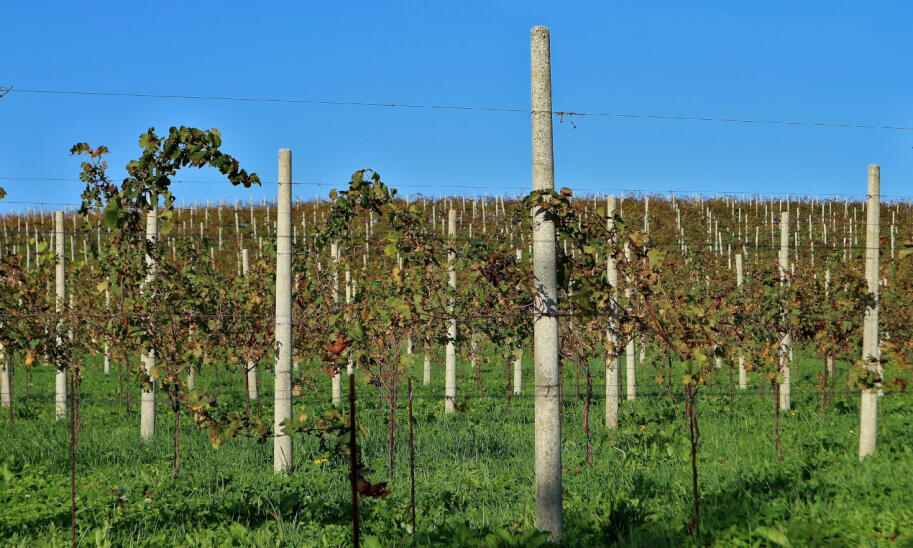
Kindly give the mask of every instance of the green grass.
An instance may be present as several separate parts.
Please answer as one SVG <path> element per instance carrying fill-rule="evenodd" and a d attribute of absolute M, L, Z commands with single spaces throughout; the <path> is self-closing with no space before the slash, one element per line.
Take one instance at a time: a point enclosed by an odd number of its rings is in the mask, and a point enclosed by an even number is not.
<path fill-rule="evenodd" d="M 771 399 L 762 396 L 757 375 L 751 377 L 748 393 L 737 396 L 730 410 L 728 371 L 723 369 L 699 397 L 702 543 L 723 546 L 813 545 L 842 546 L 913 545 L 913 442 L 913 395 L 891 394 L 880 399 L 878 452 L 862 464 L 857 460 L 858 395 L 843 396 L 842 379 L 827 415 L 820 417 L 814 377 L 821 362 L 804 359 L 794 374 L 793 409 L 781 417 L 784 461 L 776 460 Z M 272 473 L 272 446 L 247 439 L 235 439 L 213 451 L 206 432 L 193 430 L 188 419 L 181 425 L 182 467 L 178 480 L 171 477 L 171 414 L 160 404 L 157 437 L 147 444 L 139 441 L 138 389 L 129 413 L 117 399 L 117 375 L 105 377 L 94 362 L 85 375 L 77 479 L 80 545 L 173 546 L 342 546 L 350 544 L 350 500 L 345 461 L 328 456 L 311 437 L 296 438 L 295 473 L 285 478 Z M 505 370 L 501 364 L 484 366 L 485 397 L 479 397 L 473 374 L 461 370 L 462 413 L 445 417 L 441 400 L 444 370 L 436 365 L 431 388 L 415 385 L 416 477 L 419 544 L 504 546 L 534 543 L 534 501 L 532 367 L 527 356 L 524 394 L 505 406 Z M 565 365 L 564 459 L 565 546 L 676 546 L 695 543 L 684 530 L 691 511 L 689 441 L 682 405 L 662 396 L 644 397 L 622 405 L 619 431 L 608 431 L 602 426 L 601 369 L 596 360 L 592 419 L 593 468 L 585 467 L 585 438 L 581 422 L 583 401 L 576 398 L 576 367 Z M 53 370 L 39 367 L 32 376 L 30 405 L 25 403 L 24 375 L 17 370 L 15 422 L 0 416 L 0 535 L 5 546 L 67 545 L 69 538 L 68 432 L 66 422 L 53 419 Z M 405 391 L 399 396 L 396 467 L 390 498 L 360 501 L 362 531 L 367 545 L 406 545 L 410 544 L 408 427 Z M 376 388 L 359 385 L 359 417 L 371 434 L 364 451 L 374 480 L 385 480 L 388 409 L 377 409 Z M 639 371 L 639 388 L 643 394 L 661 392 L 652 379 L 656 371 L 646 366 Z M 242 395 L 239 374 L 230 390 L 222 373 L 223 397 Z M 263 371 L 264 413 L 269 416 L 270 374 Z M 200 387 L 212 389 L 216 376 L 206 371 L 199 378 Z M 329 395 L 329 378 L 323 377 L 323 393 L 307 393 L 307 401 Z M 413 373 L 421 379 L 420 356 L 415 356 Z M 313 414 L 322 406 L 312 403 L 298 404 Z"/>

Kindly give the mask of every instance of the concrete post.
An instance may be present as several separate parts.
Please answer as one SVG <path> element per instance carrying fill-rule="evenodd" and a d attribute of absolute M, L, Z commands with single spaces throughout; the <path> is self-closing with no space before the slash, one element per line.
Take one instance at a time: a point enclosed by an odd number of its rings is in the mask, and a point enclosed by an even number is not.
<path fill-rule="evenodd" d="M 424 353 L 423 366 L 423 385 L 428 386 L 431 382 L 431 358 L 430 351 L 426 349 Z"/>
<path fill-rule="evenodd" d="M 345 273 L 345 295 L 346 305 L 350 305 L 353 303 L 354 295 L 354 288 L 352 280 L 350 267 L 349 267 L 347 262 Z M 350 357 L 347 361 L 347 374 L 351 376 L 354 372 L 354 365 L 353 361 Z"/>
<path fill-rule="evenodd" d="M 518 343 L 514 350 L 513 379 L 513 394 L 520 394 L 522 391 L 522 380 L 523 372 L 522 361 L 523 351 L 522 347 Z M 517 263 L 521 263 L 523 256 L 522 249 L 518 248 L 516 250 L 516 259 Z"/>
<path fill-rule="evenodd" d="M 279 149 L 277 221 L 276 297 L 275 349 L 276 362 L 275 371 L 274 406 L 274 472 L 279 473 L 287 473 L 291 471 L 293 463 L 293 441 L 291 436 L 284 434 L 281 422 L 291 418 L 292 406 L 291 374 L 293 349 L 292 330 L 292 297 L 291 238 L 292 154 L 290 149 Z"/>
<path fill-rule="evenodd" d="M 7 408 L 11 407 L 12 401 L 10 375 L 10 367 L 4 351 L 4 346 L 0 343 L 0 407 Z"/>
<path fill-rule="evenodd" d="M 455 316 L 448 319 L 448 335 L 445 360 L 445 413 L 455 413 L 456 383 L 456 362 L 455 341 L 457 334 L 457 324 Z M 451 250 L 448 254 L 448 282 L 451 292 L 456 293 L 456 274 L 453 264 L 455 254 Z M 451 246 L 456 233 L 456 210 L 450 208 L 448 222 L 448 233 L 451 240 Z M 454 301 L 452 295 L 449 300 L 448 308 L 451 316 L 454 312 Z"/>
<path fill-rule="evenodd" d="M 868 292 L 872 298 L 865 311 L 863 330 L 863 358 L 866 368 L 880 380 L 882 373 L 879 346 L 879 292 L 878 288 L 880 261 L 880 166 L 872 164 L 868 169 L 868 185 L 866 215 L 866 239 L 865 270 Z M 860 460 L 875 452 L 877 436 L 877 416 L 878 394 L 882 383 L 878 382 L 875 388 L 864 388 L 861 393 L 859 455 Z"/>
<path fill-rule="evenodd" d="M 552 540 L 560 540 L 563 535 L 561 448 L 561 404 L 559 355 L 555 227 L 553 221 L 547 219 L 544 210 L 535 206 L 531 212 L 533 220 L 533 270 L 536 286 L 536 296 L 534 308 L 535 422 L 536 525 L 539 530 L 549 532 Z M 533 190 L 553 190 L 554 184 L 550 51 L 550 37 L 548 28 L 540 26 L 531 29 L 531 97 Z"/>
<path fill-rule="evenodd" d="M 339 260 L 340 260 L 338 242 L 331 242 L 330 252 L 333 264 L 332 280 L 333 278 L 332 295 L 334 309 L 338 310 L 340 302 L 339 287 L 339 274 L 338 276 Z M 341 405 L 341 373 L 337 373 L 332 376 L 331 383 L 331 401 L 333 405 Z"/>
<path fill-rule="evenodd" d="M 739 389 L 747 389 L 747 372 L 745 368 L 745 362 L 744 355 L 739 355 L 738 360 L 739 384 Z M 736 274 L 737 288 L 741 289 L 743 285 L 743 256 L 740 252 L 735 255 L 736 269 Z"/>
<path fill-rule="evenodd" d="M 64 212 L 57 210 L 55 214 L 55 234 L 54 238 L 56 262 L 56 290 L 55 309 L 58 314 L 63 313 L 66 296 L 65 277 L 65 252 L 64 229 Z M 67 364 L 57 362 L 55 381 L 55 415 L 57 419 L 65 419 L 67 415 Z M 62 330 L 62 320 L 58 319 L 56 334 L 56 344 L 59 348 L 63 345 Z"/>
<path fill-rule="evenodd" d="M 150 386 L 141 391 L 140 433 L 142 439 L 149 440 L 153 438 L 155 433 L 156 379 L 154 373 L 156 358 L 154 349 L 148 348 L 142 359 L 143 366 L 146 373 L 150 378 Z M 158 219 L 156 207 L 146 213 L 146 238 L 147 246 L 155 246 L 158 240 Z M 144 286 L 154 281 L 156 273 L 156 258 L 146 252 L 145 259 L 147 270 Z M 151 299 L 151 295 L 144 295 L 144 299 Z"/>
<path fill-rule="evenodd" d="M 780 388 L 779 405 L 782 410 L 789 410 L 791 406 L 791 365 L 790 361 L 791 349 L 791 334 L 785 330 L 780 333 L 779 367 L 782 380 Z M 781 211 L 780 226 L 780 247 L 778 261 L 780 282 L 783 287 L 788 284 L 787 275 L 789 259 L 789 211 Z M 787 312 L 784 307 L 781 311 L 781 319 L 785 322 Z"/>
<path fill-rule="evenodd" d="M 105 339 L 103 354 L 103 370 L 105 375 L 110 375 L 110 350 L 107 336 Z M 105 307 L 106 313 L 110 314 L 110 291 L 108 285 L 105 288 Z M 110 278 L 108 278 L 108 282 L 110 282 Z"/>
<path fill-rule="evenodd" d="M 247 393 L 248 400 L 255 401 L 258 399 L 258 371 L 257 364 L 248 358 L 246 365 Z M 245 248 L 241 250 L 242 276 L 246 278 L 249 276 L 249 250 Z"/>
<path fill-rule="evenodd" d="M 632 335 L 627 342 L 626 347 L 626 401 L 634 401 L 636 398 L 636 368 L 635 357 L 636 345 L 634 337 Z M 624 251 L 625 261 L 630 265 L 632 258 L 632 253 L 629 241 L 624 243 Z M 626 279 L 625 294 L 626 298 L 630 300 L 633 296 L 631 288 L 632 282 L 629 274 Z"/>
<path fill-rule="evenodd" d="M 611 429 L 618 429 L 618 418 L 620 387 L 618 348 L 618 333 L 619 329 L 617 313 L 618 281 L 617 261 L 615 257 L 617 250 L 617 239 L 614 233 L 615 229 L 614 217 L 616 205 L 616 199 L 615 195 L 609 195 L 607 203 L 607 210 L 608 218 L 607 223 L 609 234 L 609 248 L 607 252 L 607 281 L 612 286 L 612 291 L 606 336 L 606 347 L 607 352 L 605 368 L 605 376 L 606 380 L 605 393 L 606 398 L 605 419 L 606 426 Z"/>

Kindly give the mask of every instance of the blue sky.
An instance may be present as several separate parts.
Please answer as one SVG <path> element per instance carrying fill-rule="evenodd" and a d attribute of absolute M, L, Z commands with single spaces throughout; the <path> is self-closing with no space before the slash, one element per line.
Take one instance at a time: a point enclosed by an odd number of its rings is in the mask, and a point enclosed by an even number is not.
<path fill-rule="evenodd" d="M 6 50 L 0 60 L 0 85 L 26 89 L 81 90 L 529 108 L 529 29 L 539 24 L 551 27 L 554 106 L 555 110 L 837 122 L 913 126 L 913 4 L 906 2 L 441 2 L 274 3 L 264 8 L 249 2 L 164 2 L 9 3 L 0 22 Z M 10 193 L 1 209 L 26 207 L 10 201 L 78 202 L 78 161 L 68 156 L 69 147 L 78 140 L 110 147 L 111 174 L 120 179 L 123 165 L 138 154 L 137 136 L 151 125 L 164 133 L 171 124 L 221 129 L 225 150 L 268 181 L 276 180 L 278 148 L 290 147 L 294 154 L 294 181 L 305 183 L 296 189 L 305 200 L 344 183 L 355 169 L 372 168 L 405 194 L 517 194 L 530 188 L 530 122 L 526 114 L 281 104 L 39 95 L 13 92 L 0 101 L 0 184 Z M 884 195 L 913 194 L 913 132 L 580 117 L 555 123 L 556 184 L 587 193 L 629 189 L 817 194 L 864 193 L 867 164 L 881 163 Z M 189 201 L 274 196 L 275 186 L 239 192 L 226 183 L 179 183 L 174 192 Z M 216 173 L 192 170 L 180 176 L 191 181 L 217 181 Z M 13 177 L 74 179 L 70 181 L 17 180 Z"/>

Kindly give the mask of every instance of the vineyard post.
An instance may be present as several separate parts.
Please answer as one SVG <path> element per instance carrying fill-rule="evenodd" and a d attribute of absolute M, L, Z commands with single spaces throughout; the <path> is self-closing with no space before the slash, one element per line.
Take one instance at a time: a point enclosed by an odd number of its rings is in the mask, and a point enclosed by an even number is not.
<path fill-rule="evenodd" d="M 334 310 L 338 312 L 340 299 L 339 294 L 339 276 L 338 271 L 340 258 L 338 242 L 331 242 L 330 252 L 333 262 L 332 281 L 333 279 L 332 296 Z M 341 405 L 341 373 L 336 370 L 331 379 L 331 401 L 333 405 Z"/>
<path fill-rule="evenodd" d="M 542 531 L 549 531 L 551 540 L 560 540 L 563 535 L 561 448 L 561 407 L 558 324 L 555 224 L 541 207 L 535 206 L 531 210 L 533 223 L 533 271 L 536 287 L 534 315 L 535 419 L 536 527 Z M 552 191 L 554 187 L 554 172 L 549 28 L 538 25 L 531 30 L 531 98 L 533 191 Z"/>
<path fill-rule="evenodd" d="M 745 360 L 744 355 L 740 354 L 738 358 L 739 384 L 739 389 L 747 389 L 747 372 L 745 368 Z M 736 265 L 736 276 L 737 288 L 742 288 L 744 279 L 743 276 L 743 256 L 740 252 L 735 255 Z"/>
<path fill-rule="evenodd" d="M 4 353 L 4 346 L 0 343 L 0 407 L 10 408 L 12 404 L 11 393 L 10 365 Z M 10 416 L 12 419 L 12 414 Z"/>
<path fill-rule="evenodd" d="M 366 221 L 365 226 L 364 244 L 363 261 L 363 271 L 367 269 L 369 256 L 369 232 L 370 230 L 369 225 Z"/>
<path fill-rule="evenodd" d="M 423 385 L 430 385 L 431 379 L 431 355 L 430 350 L 426 348 L 424 353 L 423 366 Z"/>
<path fill-rule="evenodd" d="M 250 226 L 252 230 L 252 235 L 253 239 L 257 239 L 257 232 L 254 211 L 254 205 L 251 197 L 248 204 L 249 208 L 250 216 Z"/>
<path fill-rule="evenodd" d="M 828 355 L 825 362 L 826 374 L 831 376 L 832 380 L 835 373 L 833 355 Z M 831 272 L 830 267 L 827 267 L 825 271 L 825 288 L 826 296 L 829 295 L 830 290 Z"/>
<path fill-rule="evenodd" d="M 859 460 L 875 452 L 876 447 L 877 433 L 877 400 L 881 385 L 880 379 L 882 372 L 880 363 L 879 340 L 879 300 L 880 224 L 880 166 L 873 164 L 868 167 L 868 186 L 866 214 L 866 244 L 865 269 L 867 288 L 869 295 L 865 312 L 863 330 L 863 355 L 864 365 L 870 374 L 874 374 L 875 385 L 862 388 L 861 395 L 859 445 Z"/>
<path fill-rule="evenodd" d="M 246 365 L 247 393 L 248 400 L 253 401 L 258 400 L 258 371 L 257 364 L 252 360 L 248 359 Z M 246 278 L 249 276 L 249 250 L 245 248 L 241 250 L 242 268 L 242 276 Z"/>
<path fill-rule="evenodd" d="M 58 315 L 63 312 L 66 294 L 65 281 L 64 217 L 63 211 L 57 210 L 54 217 L 55 223 L 55 236 L 54 240 L 56 261 L 56 292 L 55 307 Z M 57 419 L 65 419 L 67 415 L 67 364 L 61 363 L 56 363 L 55 392 L 55 414 Z M 56 335 L 56 346 L 60 349 L 63 345 L 62 332 L 62 319 L 58 316 Z"/>
<path fill-rule="evenodd" d="M 614 217 L 616 205 L 616 195 L 609 195 L 607 202 L 607 225 L 609 233 L 609 247 L 607 251 L 607 280 L 612 289 L 609 307 L 608 325 L 606 334 L 607 344 L 605 397 L 606 395 L 605 420 L 606 426 L 611 429 L 618 429 L 619 387 L 618 330 L 617 305 L 617 291 L 618 281 L 617 260 L 615 255 L 617 251 L 617 241 L 614 232 L 615 228 Z"/>
<path fill-rule="evenodd" d="M 156 380 L 154 376 L 156 358 L 154 348 L 148 348 L 142 359 L 144 372 L 149 378 L 148 387 L 144 387 L 141 392 L 140 434 L 142 439 L 149 440 L 154 437 L 155 431 Z M 157 208 L 154 203 L 152 209 L 147 212 L 146 219 L 146 241 L 147 251 L 145 255 L 147 270 L 144 285 L 154 282 L 156 271 L 156 258 L 150 253 L 149 249 L 156 244 L 158 237 L 158 219 Z M 143 297 L 149 299 L 149 294 Z"/>
<path fill-rule="evenodd" d="M 237 203 L 235 212 L 234 210 L 235 228 L 236 243 L 240 248 L 241 242 L 241 238 L 242 236 L 240 230 L 239 213 L 237 210 Z"/>
<path fill-rule="evenodd" d="M 779 366 L 781 378 L 779 392 L 779 405 L 781 410 L 789 410 L 791 406 L 791 370 L 790 355 L 792 339 L 790 334 L 784 324 L 780 336 Z M 781 212 L 780 225 L 780 247 L 778 261 L 780 283 L 785 293 L 788 282 L 787 276 L 789 257 L 789 213 L 788 209 Z M 785 299 L 781 299 L 781 322 L 786 323 L 787 313 Z"/>
<path fill-rule="evenodd" d="M 517 344 L 514 350 L 513 379 L 513 394 L 520 394 L 522 390 L 522 364 L 523 350 L 522 345 Z M 518 247 L 516 250 L 516 260 L 519 265 L 522 261 L 522 249 Z"/>
<path fill-rule="evenodd" d="M 889 235 L 890 233 L 890 258 L 893 259 L 895 258 L 895 237 L 896 227 L 893 221 L 890 226 Z M 892 211 L 892 217 L 894 214 Z"/>
<path fill-rule="evenodd" d="M 284 433 L 282 423 L 287 419 L 291 419 L 292 403 L 291 378 L 292 338 L 291 310 L 292 306 L 291 283 L 291 238 L 292 154 L 290 149 L 279 149 L 277 227 L 276 232 L 277 244 L 276 277 L 275 366 L 274 411 L 274 472 L 279 473 L 291 472 L 293 460 L 293 450 L 292 437 Z"/>
<path fill-rule="evenodd" d="M 446 351 L 445 376 L 445 413 L 455 413 L 456 383 L 456 361 L 455 342 L 457 334 L 457 323 L 454 315 L 454 297 L 456 290 L 456 274 L 453 264 L 455 256 L 453 249 L 456 245 L 454 241 L 456 230 L 456 210 L 450 208 L 448 222 L 448 232 L 450 239 L 450 250 L 448 254 L 448 281 L 451 293 L 448 310 L 452 317 L 448 320 L 448 333 Z"/>
<path fill-rule="evenodd" d="M 644 202 L 644 216 L 643 220 L 644 228 L 644 233 L 649 237 L 649 195 L 645 195 Z"/>
<path fill-rule="evenodd" d="M 106 335 L 105 338 L 103 353 L 103 370 L 105 375 L 110 375 L 110 351 L 108 339 Z M 105 291 L 105 311 L 110 314 L 110 277 L 106 278 Z"/>
<path fill-rule="evenodd" d="M 346 305 L 350 305 L 353 303 L 354 295 L 354 287 L 348 262 L 347 261 L 345 273 L 345 293 Z M 350 356 L 347 361 L 347 374 L 352 374 L 354 370 L 354 364 L 353 360 Z M 295 367 L 296 371 L 297 367 Z"/>
<path fill-rule="evenodd" d="M 636 399 L 636 376 L 635 353 L 635 340 L 632 334 L 626 343 L 626 400 L 633 401 Z M 633 297 L 633 293 L 631 287 L 633 283 L 630 273 L 626 275 L 625 297 L 630 301 Z M 630 266 L 632 257 L 632 252 L 630 242 L 625 242 L 624 247 L 624 253 L 626 264 Z"/>

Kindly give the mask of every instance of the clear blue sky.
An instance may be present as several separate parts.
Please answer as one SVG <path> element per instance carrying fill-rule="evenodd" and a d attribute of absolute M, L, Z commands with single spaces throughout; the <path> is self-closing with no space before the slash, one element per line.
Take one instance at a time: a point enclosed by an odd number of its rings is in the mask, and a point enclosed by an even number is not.
<path fill-rule="evenodd" d="M 5 46 L 0 62 L 0 85 L 21 88 L 286 98 L 529 108 L 529 29 L 537 24 L 551 27 L 554 107 L 558 110 L 845 122 L 913 126 L 913 5 L 909 2 L 562 2 L 367 2 L 325 3 L 177 2 L 14 2 L 5 4 L 0 24 Z M 403 193 L 519 193 L 530 186 L 530 122 L 526 114 L 123 98 L 58 96 L 11 93 L 0 101 L 0 177 L 73 178 L 74 182 L 1 180 L 10 201 L 78 202 L 78 161 L 68 156 L 69 147 L 78 140 L 110 146 L 112 173 L 119 181 L 124 163 L 138 154 L 137 136 L 151 126 L 164 133 L 171 124 L 221 129 L 226 150 L 266 180 L 276 180 L 278 148 L 293 149 L 295 181 L 339 186 L 358 168 L 373 168 Z M 868 163 L 881 163 L 883 194 L 913 194 L 913 132 L 602 118 L 578 118 L 555 124 L 556 184 L 594 193 L 627 189 L 818 193 L 863 193 Z M 273 196 L 276 187 L 237 192 L 226 184 L 179 184 L 175 193 L 188 200 Z M 194 171 L 181 175 L 188 180 L 214 181 L 215 173 Z M 305 199 L 329 188 L 304 185 L 297 188 Z"/>

